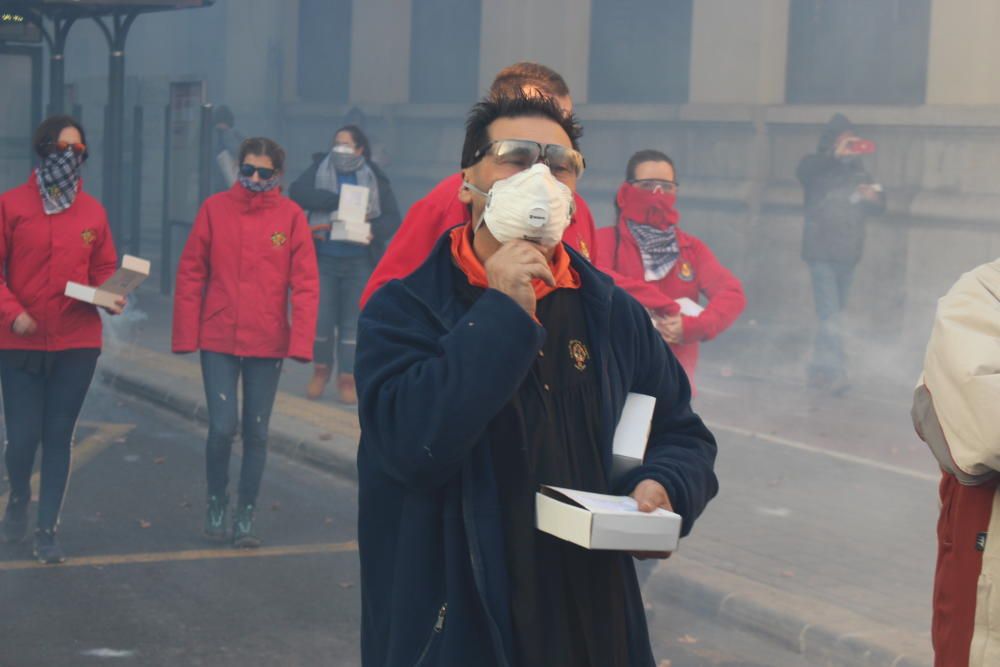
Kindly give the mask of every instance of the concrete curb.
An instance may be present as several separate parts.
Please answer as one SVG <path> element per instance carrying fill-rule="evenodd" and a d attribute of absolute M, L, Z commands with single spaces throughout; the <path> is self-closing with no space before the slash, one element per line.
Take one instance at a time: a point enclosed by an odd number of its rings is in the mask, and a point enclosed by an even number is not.
<path fill-rule="evenodd" d="M 712 571 L 678 554 L 670 561 L 670 565 L 651 577 L 646 587 L 656 595 L 676 601 L 706 616 L 717 618 L 773 640 L 817 664 L 844 667 L 931 667 L 931 662 L 915 655 L 922 652 L 917 649 L 910 652 L 888 646 L 871 635 L 883 638 L 894 634 L 890 628 L 878 633 L 871 633 L 871 622 L 838 610 L 826 615 L 816 606 L 800 600 L 791 601 L 792 595 L 781 593 L 731 574 Z M 100 379 L 113 390 L 148 402 L 198 423 L 207 424 L 207 411 L 203 398 L 192 398 L 166 388 L 137 374 L 120 372 L 111 366 L 101 369 Z M 353 482 L 358 479 L 354 455 L 349 456 L 326 443 L 305 439 L 278 425 L 272 425 L 269 444 L 272 451 Z M 813 622 L 807 619 L 838 617 L 844 622 Z M 914 645 L 913 637 L 901 637 L 902 641 L 890 643 L 908 646 Z M 805 613 L 789 611 L 797 608 Z"/>
<path fill-rule="evenodd" d="M 353 482 L 357 480 L 356 460 L 343 454 L 320 442 L 304 439 L 278 426 L 271 426 L 268 444 L 270 451 L 318 468 Z M 129 396 L 146 401 L 198 423 L 207 424 L 208 416 L 204 400 L 195 399 L 172 392 L 135 376 L 106 368 L 100 372 L 101 381 L 114 390 Z"/>
<path fill-rule="evenodd" d="M 647 588 L 657 596 L 670 599 L 704 615 L 716 618 L 772 640 L 803 656 L 813 664 L 849 667 L 931 667 L 932 661 L 922 656 L 919 648 L 908 651 L 898 646 L 913 646 L 914 637 L 901 637 L 891 629 L 879 628 L 871 621 L 837 610 L 832 613 L 824 613 L 824 605 L 805 603 L 812 608 L 802 614 L 792 610 L 802 607 L 802 600 L 791 601 L 794 595 L 771 590 L 764 592 L 765 585 L 752 582 L 734 585 L 716 584 L 706 580 L 717 579 L 718 573 L 704 567 L 704 575 L 690 570 L 698 568 L 698 564 L 675 555 L 667 567 L 650 578 Z M 895 636 L 902 641 L 884 641 Z M 814 620 L 832 617 L 836 620 Z"/>

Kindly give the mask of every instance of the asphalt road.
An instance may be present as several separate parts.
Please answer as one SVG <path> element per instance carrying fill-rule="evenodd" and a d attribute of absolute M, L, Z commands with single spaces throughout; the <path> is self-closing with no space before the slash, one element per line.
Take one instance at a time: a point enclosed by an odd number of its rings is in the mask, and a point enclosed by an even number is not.
<path fill-rule="evenodd" d="M 74 470 L 59 534 L 70 561 L 60 566 L 40 566 L 29 559 L 30 545 L 0 545 L 0 667 L 100 665 L 358 665 L 360 596 L 355 521 L 356 491 L 351 483 L 273 455 L 269 460 L 259 505 L 259 533 L 265 543 L 260 551 L 240 552 L 204 540 L 200 534 L 204 508 L 203 430 L 181 419 L 119 397 L 96 385 L 88 401 L 75 452 Z M 666 600 L 657 600 L 651 625 L 657 658 L 672 667 L 800 667 L 803 659 L 759 637 L 690 612 Z"/>

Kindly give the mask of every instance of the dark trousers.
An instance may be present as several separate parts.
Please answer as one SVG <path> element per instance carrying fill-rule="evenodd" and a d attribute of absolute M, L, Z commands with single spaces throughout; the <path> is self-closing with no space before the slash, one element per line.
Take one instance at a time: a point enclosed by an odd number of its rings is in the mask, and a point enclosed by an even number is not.
<path fill-rule="evenodd" d="M 318 264 L 320 283 L 320 297 L 317 324 L 317 332 L 314 345 L 314 363 L 333 367 L 335 346 L 338 373 L 353 374 L 360 298 L 371 272 L 371 261 L 367 255 L 356 257 L 337 257 L 318 255 Z"/>
<path fill-rule="evenodd" d="M 209 496 L 225 496 L 227 492 L 232 444 L 237 432 L 238 422 L 237 385 L 242 375 L 243 406 L 242 415 L 242 430 L 243 452 L 239 484 L 239 505 L 255 504 L 266 462 L 269 421 L 275 399 L 282 366 L 282 359 L 241 357 L 213 352 L 201 351 L 201 364 L 209 417 L 209 429 L 206 451 L 206 472 Z"/>
<path fill-rule="evenodd" d="M 52 353 L 6 351 L 0 364 L 0 383 L 3 393 L 3 404 L 7 438 L 5 461 L 10 482 L 11 498 L 31 499 L 30 480 L 38 447 L 42 447 L 40 491 L 37 524 L 40 529 L 54 530 L 57 525 L 69 477 L 71 462 L 71 445 L 77 421 L 94 374 L 100 350 L 95 349 L 78 349 Z"/>
<path fill-rule="evenodd" d="M 814 261 L 809 263 L 816 309 L 819 325 L 814 344 L 812 368 L 816 371 L 834 375 L 842 375 L 846 373 L 846 357 L 843 346 L 843 311 L 846 307 L 848 295 L 853 278 L 856 264 L 851 262 Z"/>

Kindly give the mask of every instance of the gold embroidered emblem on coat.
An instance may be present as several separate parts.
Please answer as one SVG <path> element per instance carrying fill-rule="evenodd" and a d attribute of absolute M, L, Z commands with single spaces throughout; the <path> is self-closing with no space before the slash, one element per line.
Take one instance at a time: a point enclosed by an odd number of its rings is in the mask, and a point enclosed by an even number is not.
<path fill-rule="evenodd" d="M 96 232 L 92 229 L 86 229 L 81 233 L 81 237 L 85 245 L 90 246 L 95 242 L 97 237 Z"/>
<path fill-rule="evenodd" d="M 584 371 L 590 358 L 589 351 L 585 345 L 579 340 L 574 339 L 569 342 L 569 354 L 574 363 L 575 368 L 579 371 Z"/>
<path fill-rule="evenodd" d="M 275 232 L 271 238 L 272 243 L 274 247 L 281 247 L 287 243 L 287 236 L 282 232 Z"/>

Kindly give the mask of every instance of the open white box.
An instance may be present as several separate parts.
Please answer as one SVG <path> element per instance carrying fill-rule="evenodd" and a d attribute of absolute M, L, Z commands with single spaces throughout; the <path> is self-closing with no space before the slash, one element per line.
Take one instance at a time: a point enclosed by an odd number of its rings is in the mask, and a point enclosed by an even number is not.
<path fill-rule="evenodd" d="M 102 285 L 95 287 L 73 282 L 67 282 L 64 294 L 68 297 L 91 304 L 111 309 L 117 308 L 116 302 L 134 291 L 147 279 L 150 273 L 151 261 L 128 255 L 123 255 L 122 266 L 106 281 Z"/>
<path fill-rule="evenodd" d="M 674 551 L 678 546 L 682 521 L 680 515 L 661 509 L 648 513 L 641 512 L 632 498 L 624 496 L 612 496 L 542 485 L 536 496 L 536 525 L 539 530 L 591 550 L 641 551 L 654 552 Z"/>

